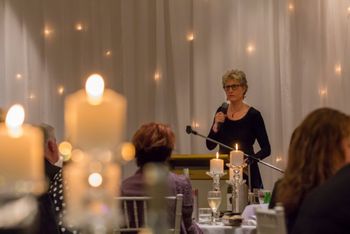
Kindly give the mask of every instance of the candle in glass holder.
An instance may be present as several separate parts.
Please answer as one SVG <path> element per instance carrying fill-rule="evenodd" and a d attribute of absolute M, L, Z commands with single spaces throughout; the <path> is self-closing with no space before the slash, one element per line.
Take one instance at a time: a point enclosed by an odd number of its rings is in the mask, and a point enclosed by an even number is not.
<path fill-rule="evenodd" d="M 10 108 L 6 117 L 6 122 L 0 124 L 0 182 L 0 193 L 5 192 L 5 193 L 9 192 L 30 193 L 39 194 L 44 191 L 44 183 L 45 179 L 44 175 L 43 142 L 43 135 L 40 129 L 23 123 L 25 115 L 22 105 L 15 105 Z M 9 191 L 3 191 L 3 189 L 7 190 Z"/>
<path fill-rule="evenodd" d="M 243 165 L 244 161 L 244 153 L 242 151 L 238 150 L 238 144 L 236 144 L 236 150 L 231 151 L 230 154 L 230 164 L 234 166 L 239 166 Z"/>
<path fill-rule="evenodd" d="M 97 74 L 93 74 L 88 79 L 86 83 L 86 91 L 80 90 L 67 97 L 65 104 L 65 125 L 67 137 L 75 147 L 87 150 L 96 148 L 101 149 L 113 149 L 120 141 L 124 124 L 125 126 L 126 110 L 126 99 L 121 95 L 109 89 L 104 90 L 104 82 L 102 77 Z"/>
<path fill-rule="evenodd" d="M 223 173 L 223 168 L 224 162 L 223 160 L 218 158 L 219 157 L 219 153 L 217 152 L 216 154 L 216 158 L 210 160 L 210 172 L 213 173 Z"/>

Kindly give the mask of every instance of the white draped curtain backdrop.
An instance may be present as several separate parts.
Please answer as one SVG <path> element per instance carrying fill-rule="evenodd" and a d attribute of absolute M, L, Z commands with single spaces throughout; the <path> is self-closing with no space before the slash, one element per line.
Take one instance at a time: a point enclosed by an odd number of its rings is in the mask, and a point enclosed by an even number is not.
<path fill-rule="evenodd" d="M 265 161 L 283 169 L 287 161 L 287 148 L 292 131 L 309 112 L 321 106 L 331 106 L 349 114 L 350 107 L 347 103 L 350 97 L 349 63 L 350 53 L 350 0 L 148 0 L 0 0 L 0 107 L 6 109 L 14 103 L 22 103 L 26 111 L 26 121 L 33 123 L 45 122 L 55 126 L 59 140 L 64 140 L 64 97 L 82 87 L 88 75 L 97 72 L 104 75 L 106 86 L 126 96 L 128 103 L 128 114 L 125 139 L 130 139 L 134 131 L 143 123 L 153 121 L 168 123 L 174 129 L 177 139 L 175 153 L 208 153 L 203 139 L 185 134 L 185 125 L 191 125 L 204 135 L 208 133 L 216 109 L 225 99 L 221 84 L 221 77 L 228 69 L 237 68 L 246 72 L 249 86 L 246 102 L 260 110 L 264 118 L 272 148 L 272 155 Z M 281 174 L 261 166 L 265 184 L 268 188 Z"/>

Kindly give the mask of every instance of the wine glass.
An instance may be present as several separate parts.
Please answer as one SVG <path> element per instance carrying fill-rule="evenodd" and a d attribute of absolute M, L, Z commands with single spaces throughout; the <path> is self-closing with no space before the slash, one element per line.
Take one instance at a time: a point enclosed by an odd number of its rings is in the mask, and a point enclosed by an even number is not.
<path fill-rule="evenodd" d="M 212 209 L 213 213 L 213 224 L 216 224 L 217 211 L 221 203 L 222 198 L 221 193 L 221 191 L 209 191 L 208 194 L 208 199 L 209 207 Z"/>

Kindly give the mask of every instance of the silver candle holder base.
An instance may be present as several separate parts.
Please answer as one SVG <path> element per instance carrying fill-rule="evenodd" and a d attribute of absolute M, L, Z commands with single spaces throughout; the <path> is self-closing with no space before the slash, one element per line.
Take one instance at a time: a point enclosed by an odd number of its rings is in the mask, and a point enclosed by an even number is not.
<path fill-rule="evenodd" d="M 232 199 L 233 199 L 232 203 L 233 207 L 232 211 L 235 213 L 239 213 L 241 212 L 240 207 L 240 202 L 242 199 L 240 195 L 240 189 L 239 189 L 244 183 L 245 185 L 245 180 L 243 180 L 243 168 L 248 165 L 245 163 L 241 165 L 238 166 L 227 163 L 226 166 L 233 170 L 233 174 L 232 178 L 230 175 L 230 180 L 228 180 L 225 182 L 233 186 L 232 195 Z"/>

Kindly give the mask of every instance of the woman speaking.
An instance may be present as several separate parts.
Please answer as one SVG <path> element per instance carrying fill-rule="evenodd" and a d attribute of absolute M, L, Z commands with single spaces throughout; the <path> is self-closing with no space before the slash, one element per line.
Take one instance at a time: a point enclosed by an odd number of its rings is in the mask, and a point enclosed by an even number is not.
<path fill-rule="evenodd" d="M 217 109 L 212 126 L 209 133 L 208 137 L 231 147 L 238 144 L 240 150 L 246 154 L 261 159 L 263 159 L 270 155 L 271 152 L 270 145 L 263 118 L 258 110 L 250 106 L 243 102 L 248 89 L 248 86 L 246 76 L 244 72 L 239 70 L 229 70 L 222 78 L 222 84 L 226 95 L 227 101 L 230 101 L 228 105 L 224 104 Z M 251 172 L 251 188 L 263 188 L 263 185 L 257 162 L 249 160 Z M 212 150 L 218 145 L 208 140 L 206 141 L 207 149 Z M 222 154 L 229 154 L 230 150 L 221 146 L 218 151 Z M 253 147 L 255 140 L 259 143 L 260 149 L 259 151 L 255 153 Z M 247 175 L 243 176 L 247 181 Z"/>

